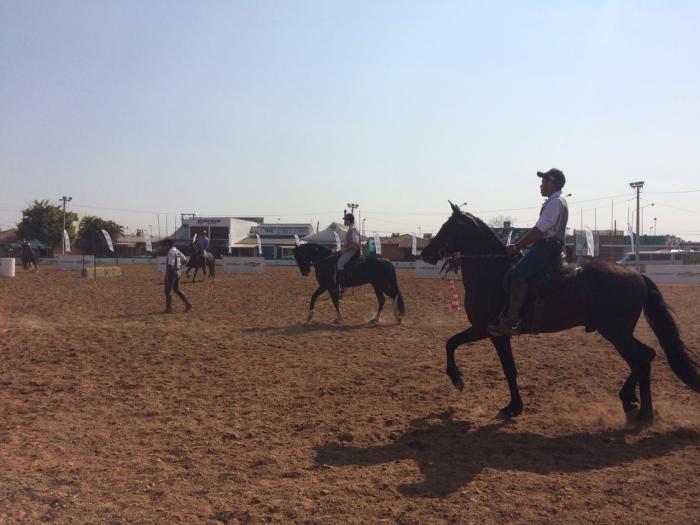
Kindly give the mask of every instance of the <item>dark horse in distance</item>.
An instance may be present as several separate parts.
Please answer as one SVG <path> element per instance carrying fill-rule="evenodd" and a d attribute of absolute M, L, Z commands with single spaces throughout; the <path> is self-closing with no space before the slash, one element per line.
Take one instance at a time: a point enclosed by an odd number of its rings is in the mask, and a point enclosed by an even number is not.
<path fill-rule="evenodd" d="M 396 302 L 394 313 L 397 321 L 400 325 L 402 317 L 405 313 L 405 304 L 398 286 L 395 267 L 389 260 L 374 256 L 361 257 L 359 261 L 350 263 L 346 269 L 346 276 L 344 283 L 346 287 L 354 287 L 370 283 L 374 289 L 378 302 L 378 310 L 371 322 L 378 323 L 385 303 L 384 293 Z M 342 323 L 342 317 L 339 300 L 340 300 L 336 284 L 336 268 L 337 260 L 340 254 L 334 254 L 324 247 L 313 243 L 299 244 L 294 250 L 295 259 L 303 276 L 308 276 L 313 264 L 319 287 L 312 293 L 307 321 L 313 320 L 315 301 L 324 292 L 328 290 L 337 313 L 336 323 Z"/>
<path fill-rule="evenodd" d="M 33 266 L 34 271 L 37 272 L 38 270 L 35 256 L 33 251 L 28 243 L 26 243 L 21 245 L 20 250 L 20 256 L 23 266 L 23 270 L 29 270 Z"/>
<path fill-rule="evenodd" d="M 187 261 L 185 275 L 187 280 L 189 280 L 189 273 L 193 268 L 195 271 L 193 278 L 193 282 L 196 282 L 197 273 L 199 268 L 201 268 L 203 272 L 203 281 L 207 274 L 207 269 L 209 272 L 209 277 L 213 286 L 213 282 L 215 274 L 215 258 L 211 252 L 207 251 L 206 258 L 199 253 L 194 251 Z"/>
<path fill-rule="evenodd" d="M 677 325 L 657 286 L 647 277 L 629 269 L 607 262 L 594 262 L 566 276 L 552 277 L 531 287 L 522 314 L 522 333 L 556 332 L 577 326 L 584 326 L 588 332 L 597 331 L 614 346 L 632 371 L 618 393 L 629 421 L 650 425 L 653 417 L 650 377 L 651 363 L 655 356 L 655 350 L 633 337 L 634 330 L 643 309 L 648 322 L 659 341 L 673 372 L 691 389 L 700 393 L 699 365 L 681 339 Z M 455 362 L 455 351 L 458 346 L 488 338 L 487 326 L 501 311 L 507 299 L 504 282 L 511 267 L 504 245 L 480 219 L 452 205 L 453 213 L 422 253 L 422 259 L 431 264 L 454 254 L 460 264 L 465 291 L 465 308 L 471 327 L 449 338 L 446 344 L 448 376 L 457 388 L 463 389 L 462 375 Z M 500 413 L 508 418 L 522 413 L 523 405 L 517 383 L 517 374 L 509 336 L 490 338 L 497 351 L 510 391 L 510 402 Z M 641 403 L 635 394 L 638 386 Z"/>

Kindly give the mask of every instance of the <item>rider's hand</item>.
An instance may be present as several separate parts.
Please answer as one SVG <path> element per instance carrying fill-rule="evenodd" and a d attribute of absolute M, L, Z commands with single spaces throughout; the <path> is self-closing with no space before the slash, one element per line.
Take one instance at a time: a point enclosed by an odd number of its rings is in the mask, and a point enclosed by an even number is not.
<path fill-rule="evenodd" d="M 520 252 L 516 246 L 517 245 L 507 245 L 506 247 L 506 251 L 508 256 L 512 256 Z"/>

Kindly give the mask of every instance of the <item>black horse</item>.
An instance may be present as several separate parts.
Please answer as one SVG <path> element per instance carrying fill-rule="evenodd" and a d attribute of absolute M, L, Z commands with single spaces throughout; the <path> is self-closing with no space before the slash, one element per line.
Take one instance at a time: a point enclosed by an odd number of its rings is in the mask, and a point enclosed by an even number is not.
<path fill-rule="evenodd" d="M 395 267 L 389 260 L 374 256 L 368 256 L 353 264 L 347 265 L 344 283 L 345 287 L 355 287 L 369 283 L 373 286 L 378 302 L 378 310 L 371 322 L 378 323 L 385 303 L 384 293 L 396 302 L 394 312 L 396 320 L 400 325 L 402 317 L 405 313 L 405 304 L 398 286 Z M 337 273 L 336 267 L 339 253 L 334 254 L 324 247 L 313 243 L 307 243 L 295 247 L 294 253 L 297 264 L 303 276 L 309 276 L 311 264 L 315 267 L 315 274 L 320 287 L 312 294 L 307 321 L 312 321 L 316 299 L 324 292 L 328 290 L 337 313 L 336 324 L 342 321 L 336 277 Z"/>
<path fill-rule="evenodd" d="M 532 287 L 522 311 L 522 333 L 555 332 L 582 325 L 590 332 L 597 331 L 613 345 L 632 370 L 619 393 L 623 408 L 629 420 L 644 424 L 652 423 L 653 413 L 650 379 L 651 362 L 656 352 L 633 336 L 634 329 L 643 309 L 649 324 L 660 342 L 672 370 L 689 388 L 700 393 L 700 367 L 681 339 L 678 328 L 657 286 L 646 276 L 614 264 L 603 262 L 594 262 L 566 277 L 554 278 Z M 511 265 L 503 244 L 481 220 L 452 206 L 453 214 L 422 252 L 422 258 L 431 265 L 452 254 L 458 254 L 466 296 L 465 309 L 472 326 L 447 340 L 447 373 L 456 388 L 463 389 L 462 375 L 455 362 L 455 351 L 458 346 L 488 338 L 487 326 L 503 308 L 507 297 L 503 284 Z M 516 379 L 517 374 L 511 348 L 510 337 L 490 337 L 497 352 L 510 389 L 510 403 L 501 410 L 502 416 L 511 417 L 521 414 L 523 406 Z M 640 391 L 641 405 L 636 394 L 637 385 Z"/>
<path fill-rule="evenodd" d="M 23 270 L 29 270 L 33 266 L 34 271 L 37 272 L 38 270 L 36 260 L 34 253 L 29 244 L 23 244 L 20 248 L 20 256 L 23 266 Z"/>
<path fill-rule="evenodd" d="M 215 258 L 211 252 L 206 252 L 206 258 L 201 256 L 202 255 L 194 251 L 187 261 L 185 275 L 187 280 L 189 280 L 189 272 L 193 269 L 195 270 L 193 282 L 196 282 L 197 273 L 199 268 L 201 268 L 203 272 L 203 280 L 209 270 L 209 277 L 213 286 L 215 271 Z"/>

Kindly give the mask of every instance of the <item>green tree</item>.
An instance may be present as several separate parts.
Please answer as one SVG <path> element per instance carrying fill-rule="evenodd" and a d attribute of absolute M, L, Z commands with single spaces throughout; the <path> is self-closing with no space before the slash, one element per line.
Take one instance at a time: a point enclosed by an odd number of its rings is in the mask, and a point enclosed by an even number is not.
<path fill-rule="evenodd" d="M 29 240 L 38 239 L 48 243 L 54 247 L 62 245 L 63 239 L 63 210 L 62 206 L 49 204 L 49 200 L 36 200 L 27 208 L 22 210 L 23 218 L 17 225 L 18 234 L 20 238 L 25 238 Z M 66 211 L 66 229 L 72 241 L 75 237 L 75 232 L 74 223 L 78 218 L 76 213 L 72 212 Z"/>
<path fill-rule="evenodd" d="M 92 253 L 98 257 L 103 257 L 110 253 L 104 236 L 101 230 L 103 229 L 108 232 L 113 242 L 116 243 L 123 233 L 124 228 L 112 221 L 93 216 L 86 216 L 79 223 L 77 244 L 83 250 L 88 253 Z"/>

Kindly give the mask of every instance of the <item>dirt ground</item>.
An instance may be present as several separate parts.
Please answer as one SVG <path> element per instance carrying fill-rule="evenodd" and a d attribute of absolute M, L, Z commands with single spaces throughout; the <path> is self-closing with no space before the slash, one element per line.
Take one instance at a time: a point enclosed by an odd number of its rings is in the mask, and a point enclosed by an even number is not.
<path fill-rule="evenodd" d="M 700 396 L 686 388 L 670 371 L 658 343 L 643 320 L 636 334 L 659 351 L 652 373 L 657 418 L 653 428 L 637 432 L 626 429 L 617 393 L 628 373 L 623 361 L 602 337 L 576 329 L 559 334 L 522 337 L 513 342 L 526 411 L 514 422 L 502 422 L 495 416 L 509 396 L 496 354 L 488 341 L 461 348 L 456 355 L 467 382 L 462 394 L 453 388 L 445 373 L 445 339 L 467 325 L 465 313 L 451 311 L 447 281 L 415 279 L 413 271 L 399 270 L 399 280 L 409 311 L 403 325 L 396 325 L 389 307 L 376 327 L 367 326 L 377 304 L 369 287 L 359 289 L 344 300 L 345 326 L 335 327 L 331 301 L 321 299 L 314 324 L 303 323 L 315 281 L 292 268 L 272 268 L 261 274 L 218 274 L 213 291 L 204 283 L 183 285 L 195 306 L 188 314 L 175 297 L 176 314 L 163 315 L 162 275 L 152 267 L 125 266 L 122 276 L 100 279 L 95 286 L 76 272 L 45 268 L 0 281 L 0 523 L 403 523 L 700 523 Z M 700 352 L 700 286 L 662 286 L 665 297 L 676 310 L 685 342 Z"/>

